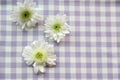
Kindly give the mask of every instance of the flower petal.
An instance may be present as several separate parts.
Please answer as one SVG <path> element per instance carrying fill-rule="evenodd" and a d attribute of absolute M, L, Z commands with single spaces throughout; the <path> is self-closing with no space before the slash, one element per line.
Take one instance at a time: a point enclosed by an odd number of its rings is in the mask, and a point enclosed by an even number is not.
<path fill-rule="evenodd" d="M 31 55 L 33 51 L 33 50 L 30 46 L 26 46 L 23 51 L 22 57 L 23 55 L 24 57 L 27 56 L 31 56 Z"/>
<path fill-rule="evenodd" d="M 42 64 L 44 65 L 35 63 L 33 64 L 34 70 L 34 71 L 36 74 L 40 72 L 43 73 L 45 72 L 45 68 L 43 67 L 46 65 Z"/>
<path fill-rule="evenodd" d="M 60 41 L 59 37 L 57 40 L 57 43 L 61 42 Z"/>
<path fill-rule="evenodd" d="M 34 74 L 35 72 L 37 74 L 39 71 L 39 67 L 35 62 L 33 65 Z"/>
<path fill-rule="evenodd" d="M 32 49 L 38 49 L 36 48 L 40 47 L 40 43 L 38 41 L 34 41 L 31 45 Z"/>
<path fill-rule="evenodd" d="M 56 61 L 56 55 L 53 55 L 49 56 L 50 59 L 54 61 Z"/>
<path fill-rule="evenodd" d="M 51 55 L 53 56 L 49 56 L 49 58 L 47 60 L 47 64 L 50 66 L 55 66 L 56 65 L 55 60 L 56 62 L 56 55 Z"/>
<path fill-rule="evenodd" d="M 32 26 L 32 22 L 30 21 L 28 21 L 27 24 L 28 28 Z"/>
<path fill-rule="evenodd" d="M 54 54 L 54 50 L 53 45 L 48 45 L 47 51 L 48 49 L 49 56 Z"/>
<path fill-rule="evenodd" d="M 22 56 L 23 56 L 25 61 L 26 61 L 27 65 L 31 65 L 33 62 L 32 53 L 33 51 L 31 47 L 30 46 L 26 46 L 23 51 Z"/>
<path fill-rule="evenodd" d="M 32 65 L 33 63 L 33 59 L 29 59 L 31 60 L 27 60 L 26 63 L 28 65 Z"/>
<path fill-rule="evenodd" d="M 39 65 L 39 69 L 41 73 L 44 73 L 45 71 L 45 69 L 43 65 Z"/>
<path fill-rule="evenodd" d="M 25 24 L 23 24 L 22 27 L 23 30 L 25 28 Z"/>
<path fill-rule="evenodd" d="M 42 17 L 36 13 L 35 15 L 34 13 L 33 19 L 36 21 L 40 20 Z"/>
<path fill-rule="evenodd" d="M 55 66 L 57 64 L 55 62 L 50 59 L 48 59 L 47 62 L 48 66 Z"/>

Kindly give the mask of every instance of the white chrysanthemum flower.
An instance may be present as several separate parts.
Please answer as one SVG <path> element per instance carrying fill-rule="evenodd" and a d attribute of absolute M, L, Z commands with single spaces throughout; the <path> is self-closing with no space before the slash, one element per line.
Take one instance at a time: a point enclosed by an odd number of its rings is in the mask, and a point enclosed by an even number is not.
<path fill-rule="evenodd" d="M 35 5 L 36 6 L 35 2 L 32 1 L 34 0 L 25 0 L 24 3 L 17 2 L 17 6 L 14 8 L 12 16 L 11 16 L 16 23 L 19 28 L 27 30 L 33 27 L 34 27 L 38 20 L 42 19 L 41 18 L 36 11 Z"/>
<path fill-rule="evenodd" d="M 23 54 L 22 55 L 24 59 L 28 65 L 32 65 L 34 69 L 35 74 L 36 73 L 44 73 L 45 72 L 45 68 L 43 67 L 48 66 L 55 66 L 56 65 L 55 60 L 56 62 L 56 55 L 54 53 L 53 45 L 48 44 L 47 42 L 41 41 L 34 41 L 30 46 L 26 46 L 23 51 Z"/>
<path fill-rule="evenodd" d="M 45 24 L 45 31 L 44 32 L 46 33 L 46 37 L 47 37 L 52 40 L 54 40 L 58 42 L 60 42 L 61 39 L 67 34 L 69 34 L 70 30 L 70 28 L 68 24 L 66 22 L 66 16 L 64 15 L 58 15 L 54 16 L 50 16 L 46 19 Z"/>

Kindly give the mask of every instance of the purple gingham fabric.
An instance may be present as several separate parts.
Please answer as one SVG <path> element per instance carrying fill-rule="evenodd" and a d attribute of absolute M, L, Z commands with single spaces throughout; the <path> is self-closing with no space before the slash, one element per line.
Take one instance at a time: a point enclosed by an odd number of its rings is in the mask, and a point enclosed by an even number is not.
<path fill-rule="evenodd" d="M 40 7 L 38 10 L 40 14 L 44 17 L 44 19 L 48 16 L 57 14 L 58 13 L 63 13 L 67 14 L 68 22 L 71 26 L 71 34 L 66 36 L 61 42 L 62 43 L 58 44 L 54 43 L 55 48 L 55 52 L 58 58 L 56 67 L 52 68 L 47 68 L 46 73 L 44 74 L 37 75 L 33 72 L 32 68 L 27 66 L 23 60 L 22 56 L 21 58 L 22 51 L 25 46 L 30 44 L 33 40 L 37 40 L 42 38 L 41 37 L 44 35 L 42 30 L 38 27 L 35 28 L 29 31 L 24 31 L 20 30 L 16 27 L 15 23 L 12 22 L 10 18 L 10 14 L 12 9 L 16 4 L 16 2 L 21 0 L 0 0 L 0 80 L 120 80 L 120 26 L 120 1 L 118 0 L 33 0 L 37 2 L 37 6 Z M 44 21 L 40 21 L 39 26 L 43 25 Z"/>

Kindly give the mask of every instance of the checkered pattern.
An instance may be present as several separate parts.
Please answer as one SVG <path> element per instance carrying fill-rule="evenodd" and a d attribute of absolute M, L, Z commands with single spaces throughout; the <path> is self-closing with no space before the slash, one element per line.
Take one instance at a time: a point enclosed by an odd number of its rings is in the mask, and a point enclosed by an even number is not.
<path fill-rule="evenodd" d="M 33 40 L 37 40 L 42 38 L 41 37 L 44 35 L 42 30 L 40 29 L 41 25 L 45 22 L 40 21 L 38 25 L 39 27 L 33 29 L 27 32 L 25 31 L 20 30 L 16 27 L 15 23 L 12 22 L 10 18 L 10 12 L 15 5 L 17 1 L 21 1 L 19 0 L 0 0 L 0 80 L 120 80 L 120 46 L 120 1 L 118 0 L 34 0 L 40 8 L 38 10 L 41 15 L 45 18 L 50 15 L 54 15 L 58 13 L 63 13 L 67 14 L 68 22 L 71 26 L 71 34 L 66 36 L 60 44 L 54 43 L 55 48 L 55 52 L 58 58 L 57 61 L 57 66 L 53 68 L 47 68 L 46 74 L 42 74 L 38 75 L 34 74 L 32 68 L 27 66 L 23 60 L 22 56 L 21 58 L 22 51 L 25 46 L 30 44 Z"/>

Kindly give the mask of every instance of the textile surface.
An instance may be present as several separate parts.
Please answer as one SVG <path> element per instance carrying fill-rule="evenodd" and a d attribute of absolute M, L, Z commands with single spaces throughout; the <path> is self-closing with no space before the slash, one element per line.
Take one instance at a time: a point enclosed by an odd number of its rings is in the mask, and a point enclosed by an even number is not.
<path fill-rule="evenodd" d="M 12 10 L 15 6 L 18 1 L 22 2 L 22 0 L 0 0 L 0 80 L 120 80 L 120 1 L 118 0 L 33 0 L 38 3 L 37 4 L 39 14 L 42 15 L 44 20 L 39 21 L 36 28 L 34 28 L 29 31 L 24 31 L 20 30 L 12 20 L 10 17 Z M 45 73 L 43 74 L 38 75 L 34 74 L 32 67 L 27 66 L 21 55 L 24 47 L 27 45 L 29 45 L 32 41 L 41 39 L 41 37 L 45 35 L 41 29 L 41 28 L 47 16 L 55 15 L 59 13 L 65 13 L 67 16 L 67 23 L 72 26 L 71 27 L 71 33 L 68 35 L 58 44 L 54 42 L 55 53 L 57 56 L 57 63 L 56 67 L 52 68 L 47 68 Z"/>

